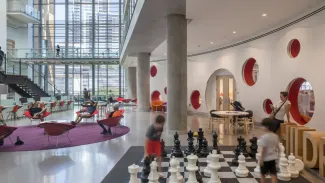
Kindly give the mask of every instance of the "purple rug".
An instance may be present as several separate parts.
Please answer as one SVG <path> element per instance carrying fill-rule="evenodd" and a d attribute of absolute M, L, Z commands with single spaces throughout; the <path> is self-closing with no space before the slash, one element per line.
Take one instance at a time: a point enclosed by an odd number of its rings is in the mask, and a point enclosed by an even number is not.
<path fill-rule="evenodd" d="M 18 146 L 12 145 L 8 137 L 4 140 L 4 144 L 0 148 L 0 152 L 28 151 L 41 150 L 63 148 L 89 144 L 94 143 L 101 142 L 113 139 L 127 134 L 130 130 L 127 126 L 122 126 L 111 128 L 113 135 L 105 135 L 99 134 L 102 132 L 102 128 L 96 123 L 80 123 L 77 127 L 73 128 L 69 133 L 70 142 L 65 134 L 59 137 L 59 142 L 58 147 L 56 147 L 57 137 L 50 137 L 50 143 L 44 148 L 45 139 L 47 139 L 47 135 L 44 135 L 44 129 L 40 128 L 35 125 L 31 126 L 18 127 L 18 128 L 10 137 L 14 144 L 18 135 L 25 144 Z"/>

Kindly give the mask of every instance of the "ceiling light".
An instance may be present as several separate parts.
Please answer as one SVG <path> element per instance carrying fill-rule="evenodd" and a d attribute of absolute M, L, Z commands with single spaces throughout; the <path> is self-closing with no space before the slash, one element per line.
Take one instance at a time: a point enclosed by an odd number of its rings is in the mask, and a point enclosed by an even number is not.
<path fill-rule="evenodd" d="M 215 42 L 210 42 L 210 44 L 213 44 Z"/>
<path fill-rule="evenodd" d="M 236 31 L 233 31 L 233 34 L 236 34 Z"/>
<path fill-rule="evenodd" d="M 265 13 L 263 13 L 262 16 L 265 17 L 268 15 Z"/>

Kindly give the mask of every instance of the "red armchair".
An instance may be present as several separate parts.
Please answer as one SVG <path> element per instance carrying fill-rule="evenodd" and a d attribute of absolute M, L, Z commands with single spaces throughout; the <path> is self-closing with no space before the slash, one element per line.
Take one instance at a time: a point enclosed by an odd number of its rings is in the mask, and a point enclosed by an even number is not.
<path fill-rule="evenodd" d="M 24 113 L 24 115 L 25 117 L 26 115 L 27 119 L 28 117 L 31 122 L 31 124 L 33 120 L 41 120 L 37 117 L 30 116 L 32 115 L 30 113 L 27 109 Z M 51 113 L 47 111 L 48 112 L 45 112 L 43 116 L 45 117 L 43 118 L 45 118 L 51 114 Z"/>
<path fill-rule="evenodd" d="M 124 116 L 120 116 L 118 117 L 113 117 L 105 119 L 99 120 L 98 119 L 97 123 L 102 124 L 110 128 L 115 127 L 115 128 L 119 126 L 120 126 L 120 122 L 123 117 Z M 113 130 L 112 133 L 113 135 Z"/>
<path fill-rule="evenodd" d="M 95 115 L 99 114 L 99 111 L 96 109 L 93 114 L 92 114 L 88 117 L 84 117 L 85 119 L 94 118 L 95 116 Z M 80 114 L 80 111 L 77 111 L 76 114 Z"/>
<path fill-rule="evenodd" d="M 60 100 L 59 106 L 59 110 L 63 110 L 64 108 L 65 101 L 63 99 L 61 102 Z"/>
<path fill-rule="evenodd" d="M 67 104 L 67 109 L 69 109 L 72 103 L 72 100 L 69 100 Z"/>
<path fill-rule="evenodd" d="M 57 137 L 56 148 L 58 145 L 59 141 L 59 137 L 65 134 L 70 142 L 71 144 L 71 141 L 69 137 L 69 131 L 74 128 L 77 126 L 75 126 L 70 124 L 58 123 L 54 122 L 50 122 L 48 123 L 42 123 L 38 125 L 38 127 L 44 128 L 44 131 L 47 136 L 47 141 L 45 138 L 45 143 L 44 145 L 45 147 L 50 143 L 49 138 L 51 136 L 55 136 Z"/>
<path fill-rule="evenodd" d="M 4 126 L 0 126 L 0 140 L 3 140 L 8 137 L 11 143 L 13 144 L 12 139 L 11 141 L 10 135 L 17 129 L 16 127 Z"/>

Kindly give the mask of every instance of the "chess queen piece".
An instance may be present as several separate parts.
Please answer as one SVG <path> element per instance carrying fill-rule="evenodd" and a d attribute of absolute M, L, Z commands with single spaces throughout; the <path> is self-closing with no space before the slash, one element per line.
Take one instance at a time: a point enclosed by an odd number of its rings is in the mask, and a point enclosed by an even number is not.
<path fill-rule="evenodd" d="M 278 179 L 284 181 L 290 181 L 291 179 L 291 175 L 288 170 L 288 159 L 287 161 L 286 157 L 281 157 L 279 165 L 280 165 L 280 170 L 277 174 Z"/>
<path fill-rule="evenodd" d="M 219 155 L 218 155 L 216 150 L 214 150 L 213 149 L 212 154 L 208 155 L 210 156 L 210 164 L 209 162 L 208 166 L 211 172 L 211 177 L 208 183 L 221 183 L 220 179 L 218 175 L 218 171 L 221 167 L 220 163 L 219 162 Z"/>
<path fill-rule="evenodd" d="M 140 183 L 140 182 L 137 177 L 137 174 L 139 170 L 139 166 L 134 164 L 130 166 L 129 165 L 128 170 L 130 174 L 130 179 L 129 183 Z"/>
<path fill-rule="evenodd" d="M 149 182 L 147 183 L 160 183 L 158 182 L 159 178 L 159 173 L 157 172 L 157 168 L 158 166 L 156 161 L 155 160 L 151 162 L 150 167 L 151 170 L 148 177 Z"/>
<path fill-rule="evenodd" d="M 294 155 L 292 154 L 294 153 L 291 153 L 288 158 L 289 167 L 288 170 L 291 175 L 291 178 L 297 178 L 299 175 L 299 171 L 297 170 L 296 163 L 296 159 Z"/>
<path fill-rule="evenodd" d="M 212 138 L 213 138 L 212 142 L 213 140 L 213 148 L 211 152 L 214 150 L 218 151 L 217 152 L 217 154 L 221 154 L 220 150 L 218 146 L 218 135 L 214 130 L 213 134 Z"/>
<path fill-rule="evenodd" d="M 249 156 L 254 159 L 256 158 L 257 148 L 258 150 L 257 141 L 258 140 L 257 137 L 252 137 L 254 138 L 250 139 L 251 145 L 250 144 L 250 149 Z"/>
<path fill-rule="evenodd" d="M 163 157 L 167 157 L 167 152 L 165 150 L 165 142 L 162 138 L 160 143 L 161 145 L 161 156 Z"/>
<path fill-rule="evenodd" d="M 194 172 L 198 171 L 198 166 L 196 166 L 196 161 L 197 163 L 198 157 L 196 155 L 192 154 L 188 156 L 187 157 L 188 163 L 186 167 L 186 169 L 189 173 L 189 175 L 188 179 L 186 183 L 199 183 L 196 178 L 196 173 Z"/>
<path fill-rule="evenodd" d="M 235 170 L 235 174 L 239 177 L 247 177 L 249 172 L 249 171 L 245 165 L 246 164 L 245 157 L 243 154 L 244 153 L 241 153 L 238 158 L 238 164 L 239 164 L 237 168 Z"/>

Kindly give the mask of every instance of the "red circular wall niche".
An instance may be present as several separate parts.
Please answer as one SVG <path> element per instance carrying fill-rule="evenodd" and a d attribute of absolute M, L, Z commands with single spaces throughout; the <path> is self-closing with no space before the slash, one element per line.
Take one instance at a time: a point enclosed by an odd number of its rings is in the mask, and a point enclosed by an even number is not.
<path fill-rule="evenodd" d="M 156 90 L 152 92 L 151 96 L 151 100 L 154 101 L 160 100 L 160 92 Z"/>
<path fill-rule="evenodd" d="M 298 95 L 301 87 L 304 82 L 306 82 L 306 80 L 302 78 L 296 78 L 289 84 L 288 88 L 289 96 L 288 94 L 288 99 L 291 103 L 291 107 L 290 111 L 291 115 L 295 121 L 301 125 L 304 125 L 308 123 L 310 121 L 306 119 L 300 114 L 300 113 L 298 105 Z"/>
<path fill-rule="evenodd" d="M 294 39 L 290 41 L 288 45 L 288 53 L 291 58 L 294 58 L 298 56 L 300 52 L 300 47 L 301 49 L 300 42 L 296 39 Z"/>
<path fill-rule="evenodd" d="M 201 106 L 200 101 L 200 92 L 197 90 L 196 90 L 192 92 L 191 97 L 191 104 L 195 110 L 197 109 Z"/>
<path fill-rule="evenodd" d="M 164 93 L 167 94 L 167 87 L 164 88 Z"/>
<path fill-rule="evenodd" d="M 243 78 L 246 84 L 250 86 L 252 86 L 256 83 L 253 78 L 253 69 L 256 62 L 257 61 L 253 58 L 250 58 L 244 63 L 243 68 Z"/>
<path fill-rule="evenodd" d="M 271 100 L 269 99 L 265 99 L 263 103 L 263 108 L 265 112 L 265 113 L 270 114 L 272 113 L 272 109 L 271 109 L 270 105 L 273 104 Z"/>
<path fill-rule="evenodd" d="M 155 77 L 157 73 L 157 68 L 154 64 L 152 67 L 151 65 L 150 73 L 152 77 Z"/>

